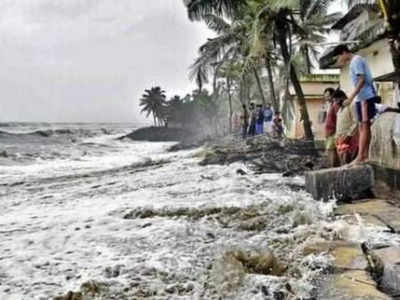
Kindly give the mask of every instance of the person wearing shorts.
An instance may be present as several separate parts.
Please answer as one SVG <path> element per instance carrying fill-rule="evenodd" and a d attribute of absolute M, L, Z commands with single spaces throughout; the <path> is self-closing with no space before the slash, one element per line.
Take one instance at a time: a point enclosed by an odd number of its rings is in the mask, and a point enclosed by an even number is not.
<path fill-rule="evenodd" d="M 337 64 L 342 67 L 349 64 L 349 75 L 353 84 L 353 90 L 349 95 L 348 99 L 342 105 L 350 105 L 355 98 L 356 104 L 356 112 L 357 118 L 360 124 L 359 129 L 359 147 L 357 157 L 351 164 L 352 165 L 359 164 L 367 161 L 369 157 L 369 147 L 371 136 L 371 120 L 375 117 L 376 111 L 375 104 L 377 95 L 373 83 L 373 78 L 366 60 L 362 57 L 351 52 L 346 45 L 338 45 L 334 51 L 334 55 L 337 56 Z"/>

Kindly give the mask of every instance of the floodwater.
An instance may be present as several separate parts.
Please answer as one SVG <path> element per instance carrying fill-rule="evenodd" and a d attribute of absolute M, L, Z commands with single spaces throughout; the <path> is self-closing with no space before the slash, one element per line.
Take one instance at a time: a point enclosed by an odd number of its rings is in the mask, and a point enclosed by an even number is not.
<path fill-rule="evenodd" d="M 1 152 L 0 169 L 0 300 L 47 299 L 72 291 L 89 290 L 88 299 L 268 299 L 310 298 L 316 294 L 315 283 L 330 266 L 331 260 L 326 254 L 302 256 L 302 248 L 308 243 L 322 239 L 335 239 L 340 235 L 357 239 L 386 238 L 379 228 L 361 231 L 359 225 L 352 228 L 331 217 L 335 202 L 323 203 L 314 201 L 303 189 L 304 178 L 284 178 L 279 174 L 253 175 L 242 162 L 223 166 L 198 166 L 200 149 L 170 153 L 166 151 L 173 143 L 136 142 L 116 139 L 132 130 L 133 125 L 129 124 L 3 124 L 0 133 Z M 286 269 L 282 277 L 246 272 L 226 260 L 227 254 L 233 251 L 246 251 L 250 253 L 262 253 L 269 248 Z M 242 176 L 237 173 L 238 169 L 245 170 L 249 175 Z"/>

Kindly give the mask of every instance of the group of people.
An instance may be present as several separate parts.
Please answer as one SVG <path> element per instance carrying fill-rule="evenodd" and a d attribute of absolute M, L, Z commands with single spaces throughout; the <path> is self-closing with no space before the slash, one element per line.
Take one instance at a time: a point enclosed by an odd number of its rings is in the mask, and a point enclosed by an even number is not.
<path fill-rule="evenodd" d="M 250 136 L 260 135 L 265 133 L 272 136 L 276 138 L 281 138 L 283 134 L 283 129 L 282 120 L 279 112 L 274 112 L 269 103 L 264 106 L 260 104 L 256 105 L 254 103 L 250 103 L 249 110 L 244 103 L 242 107 L 244 111 L 240 117 L 241 126 L 241 133 L 243 138 Z"/>
<path fill-rule="evenodd" d="M 372 74 L 366 61 L 363 57 L 353 54 L 346 45 L 340 45 L 335 48 L 334 53 L 337 58 L 337 64 L 342 67 L 349 64 L 349 75 L 354 88 L 349 95 L 340 89 L 329 88 L 325 90 L 324 97 L 327 101 L 329 105 L 325 122 L 325 126 L 326 148 L 329 167 L 336 167 L 342 165 L 356 165 L 367 161 L 369 157 L 369 148 L 371 136 L 371 124 L 379 114 L 386 112 L 400 112 L 400 108 L 393 108 L 380 104 L 381 100 L 374 87 Z"/>

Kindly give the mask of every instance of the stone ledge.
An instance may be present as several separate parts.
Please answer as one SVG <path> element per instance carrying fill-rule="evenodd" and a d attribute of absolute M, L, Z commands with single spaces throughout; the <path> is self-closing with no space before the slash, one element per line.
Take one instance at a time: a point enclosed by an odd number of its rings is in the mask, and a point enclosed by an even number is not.
<path fill-rule="evenodd" d="M 357 214 L 361 215 L 363 219 L 368 219 L 368 216 L 372 217 L 378 220 L 395 233 L 400 233 L 400 209 L 392 205 L 386 201 L 381 199 L 374 199 L 365 201 L 352 204 L 348 204 L 339 206 L 335 211 L 336 215 L 352 215 Z"/>
<path fill-rule="evenodd" d="M 306 173 L 306 190 L 313 195 L 314 200 L 328 200 L 331 198 L 335 198 L 341 200 L 361 199 L 372 195 L 372 191 L 375 184 L 374 171 L 372 167 L 368 165 L 363 165 L 350 168 L 339 168 L 325 169 Z"/>
<path fill-rule="evenodd" d="M 400 200 L 400 170 L 385 167 L 372 163 L 371 165 L 374 171 L 375 175 L 375 180 L 376 180 L 374 188 L 374 193 L 378 197 L 389 199 L 393 199 Z"/>
<path fill-rule="evenodd" d="M 377 277 L 377 280 L 381 289 L 385 292 L 391 295 L 400 295 L 400 248 L 396 247 L 390 247 L 371 251 L 371 255 L 375 263 L 375 269 L 374 271 Z"/>
<path fill-rule="evenodd" d="M 303 250 L 303 255 L 316 254 L 326 252 L 333 256 L 334 260 L 334 269 L 338 272 L 350 270 L 366 270 L 368 267 L 368 263 L 361 248 L 360 244 L 347 242 L 348 241 L 328 241 L 324 242 L 318 242 L 311 244 L 305 246 Z"/>
<path fill-rule="evenodd" d="M 388 300 L 392 298 L 378 290 L 377 285 L 371 277 L 367 271 L 354 270 L 356 271 L 349 271 L 339 274 L 332 276 L 327 282 L 323 284 L 320 296 L 319 294 L 319 299 L 330 300 L 352 300 L 356 299 L 371 300 Z"/>

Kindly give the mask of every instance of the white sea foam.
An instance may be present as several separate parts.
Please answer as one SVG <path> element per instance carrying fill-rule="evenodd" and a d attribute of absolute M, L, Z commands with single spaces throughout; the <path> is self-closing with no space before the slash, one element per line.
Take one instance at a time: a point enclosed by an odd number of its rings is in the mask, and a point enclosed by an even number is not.
<path fill-rule="evenodd" d="M 267 292 L 271 295 L 278 292 L 289 282 L 298 295 L 309 296 L 313 287 L 309 280 L 330 263 L 328 255 L 304 258 L 300 255 L 303 243 L 314 237 L 336 231 L 350 238 L 352 228 L 329 219 L 335 203 L 316 203 L 305 191 L 293 191 L 288 187 L 304 185 L 304 180 L 300 177 L 284 178 L 278 174 L 251 175 L 239 176 L 235 170 L 247 168 L 242 163 L 220 166 L 199 166 L 196 151 L 164 152 L 169 143 L 137 143 L 116 141 L 112 135 L 92 138 L 83 142 L 109 146 L 106 150 L 90 152 L 79 161 L 65 160 L 42 161 L 32 165 L 0 167 L 0 180 L 11 184 L 1 186 L 0 199 L 0 299 L 44 299 L 73 290 L 78 290 L 81 283 L 92 280 L 109 283 L 121 291 L 128 286 L 131 292 L 139 287 L 153 296 L 148 299 L 166 299 L 166 295 L 173 295 L 173 299 L 218 299 L 218 294 L 211 293 L 213 282 L 208 272 L 218 256 L 232 249 L 251 249 L 272 247 L 278 256 L 281 252 L 302 271 L 302 277 L 298 279 L 251 274 L 247 274 L 243 283 L 236 290 L 234 299 L 264 299 Z M 211 208 L 248 207 L 254 204 L 268 216 L 266 229 L 255 232 L 237 229 L 235 220 L 223 227 L 217 215 L 206 215 L 195 220 L 178 214 L 163 215 L 158 212 L 175 212 L 178 208 L 204 210 Z M 124 218 L 133 210 L 156 212 L 148 217 Z M 372 239 L 375 230 L 368 228 L 360 235 L 364 239 Z M 378 232 L 383 241 L 386 233 Z M 110 270 L 119 269 L 117 276 Z"/>

